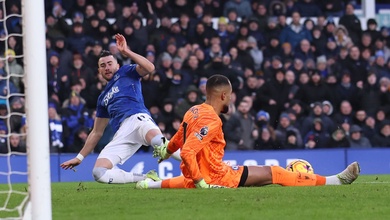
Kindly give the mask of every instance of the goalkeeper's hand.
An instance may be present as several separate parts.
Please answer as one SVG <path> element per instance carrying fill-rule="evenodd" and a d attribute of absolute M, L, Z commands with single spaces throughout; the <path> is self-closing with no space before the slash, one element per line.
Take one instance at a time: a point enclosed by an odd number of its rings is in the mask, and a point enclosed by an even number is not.
<path fill-rule="evenodd" d="M 196 188 L 204 189 L 207 188 L 226 188 L 228 187 L 218 185 L 214 185 L 206 183 L 203 178 L 202 180 L 195 184 Z"/>
<path fill-rule="evenodd" d="M 163 161 L 164 160 L 168 159 L 171 155 L 172 154 L 168 153 L 167 149 L 169 141 L 167 140 L 163 137 L 163 143 L 161 145 L 157 145 L 153 146 L 153 157 L 159 157 L 158 162 L 159 163 Z"/>

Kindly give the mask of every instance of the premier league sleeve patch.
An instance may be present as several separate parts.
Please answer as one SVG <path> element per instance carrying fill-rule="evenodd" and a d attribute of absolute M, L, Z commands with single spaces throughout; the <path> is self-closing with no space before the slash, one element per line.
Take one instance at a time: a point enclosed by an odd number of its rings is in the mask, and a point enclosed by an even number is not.
<path fill-rule="evenodd" d="M 200 141 L 204 139 L 202 138 L 207 135 L 209 130 L 208 126 L 205 126 L 201 128 L 199 132 L 195 132 L 195 135 Z"/>

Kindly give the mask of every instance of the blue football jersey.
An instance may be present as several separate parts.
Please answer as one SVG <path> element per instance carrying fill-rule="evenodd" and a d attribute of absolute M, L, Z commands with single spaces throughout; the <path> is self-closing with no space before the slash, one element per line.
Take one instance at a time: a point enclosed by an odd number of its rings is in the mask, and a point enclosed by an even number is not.
<path fill-rule="evenodd" d="M 121 123 L 127 118 L 132 115 L 139 113 L 145 113 L 150 114 L 147 108 L 145 107 L 142 93 L 141 82 L 140 83 L 141 77 L 136 70 L 136 64 L 129 65 L 124 65 L 114 74 L 113 78 L 109 81 L 104 90 L 100 95 L 98 99 L 97 107 L 96 112 L 96 116 L 102 118 L 110 118 L 110 124 L 112 128 L 114 133 L 118 130 Z"/>

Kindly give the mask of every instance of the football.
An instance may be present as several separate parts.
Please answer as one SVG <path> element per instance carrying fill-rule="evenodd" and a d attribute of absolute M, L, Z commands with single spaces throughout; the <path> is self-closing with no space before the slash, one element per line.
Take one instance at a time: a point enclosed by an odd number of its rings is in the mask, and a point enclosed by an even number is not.
<path fill-rule="evenodd" d="M 293 172 L 297 172 L 306 173 L 314 174 L 314 170 L 312 166 L 308 161 L 301 159 L 291 161 L 286 167 L 286 170 Z"/>

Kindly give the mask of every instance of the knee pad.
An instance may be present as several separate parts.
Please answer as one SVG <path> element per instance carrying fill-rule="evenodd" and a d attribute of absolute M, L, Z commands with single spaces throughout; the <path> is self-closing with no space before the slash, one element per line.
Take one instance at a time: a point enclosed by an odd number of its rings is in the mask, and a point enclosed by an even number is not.
<path fill-rule="evenodd" d="M 100 167 L 94 167 L 92 171 L 93 176 L 95 180 L 96 181 L 97 181 L 106 173 L 107 169 L 108 168 Z"/>

